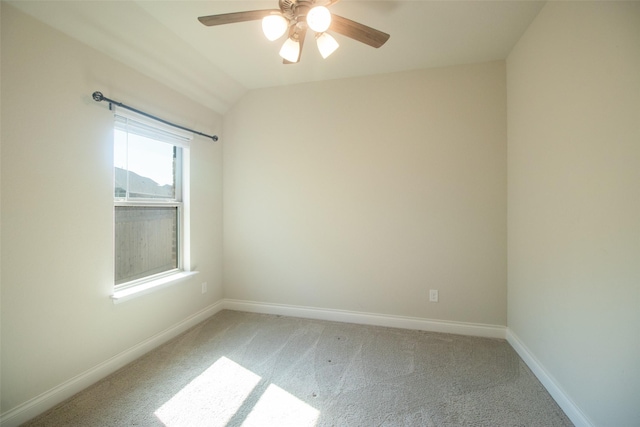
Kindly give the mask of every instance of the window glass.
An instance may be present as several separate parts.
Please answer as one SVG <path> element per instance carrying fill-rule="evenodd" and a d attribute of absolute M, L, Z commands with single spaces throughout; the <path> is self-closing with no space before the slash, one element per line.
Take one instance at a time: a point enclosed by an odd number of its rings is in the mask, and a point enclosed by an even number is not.
<path fill-rule="evenodd" d="M 115 180 L 114 193 L 115 198 L 144 199 L 176 199 L 176 152 L 178 148 L 170 144 L 160 142 L 150 138 L 115 129 L 114 138 L 114 176 Z"/>
<path fill-rule="evenodd" d="M 115 284 L 117 285 L 148 276 L 172 270 L 178 269 L 178 208 L 174 206 L 163 207 L 115 206 Z"/>

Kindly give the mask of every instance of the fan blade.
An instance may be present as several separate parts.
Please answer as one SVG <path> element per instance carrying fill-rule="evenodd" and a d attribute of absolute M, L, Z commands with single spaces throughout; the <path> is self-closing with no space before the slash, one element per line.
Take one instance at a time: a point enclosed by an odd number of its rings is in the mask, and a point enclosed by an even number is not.
<path fill-rule="evenodd" d="M 198 17 L 198 19 L 203 25 L 212 26 L 249 21 L 258 20 L 272 14 L 280 14 L 281 10 L 273 9 L 271 10 L 259 10 L 222 14 Z"/>
<path fill-rule="evenodd" d="M 298 38 L 300 45 L 300 53 L 296 62 L 292 62 L 288 61 L 285 59 L 283 59 L 283 64 L 291 64 L 298 63 L 300 60 L 302 53 L 302 51 L 307 30 L 305 27 L 298 32 Z M 289 38 L 295 31 L 295 26 L 293 26 L 291 32 Z"/>
<path fill-rule="evenodd" d="M 389 39 L 390 35 L 362 24 L 334 14 L 332 14 L 332 21 L 329 29 L 350 38 L 376 48 L 380 47 Z"/>

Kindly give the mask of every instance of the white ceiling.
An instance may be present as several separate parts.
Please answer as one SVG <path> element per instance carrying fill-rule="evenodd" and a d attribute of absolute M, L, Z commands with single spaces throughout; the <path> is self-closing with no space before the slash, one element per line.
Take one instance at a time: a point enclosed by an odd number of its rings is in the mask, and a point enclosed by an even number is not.
<path fill-rule="evenodd" d="M 159 81 L 220 113 L 224 113 L 249 89 L 409 70 L 504 59 L 542 7 L 543 1 L 502 0 L 382 1 L 343 0 L 331 7 L 332 12 L 388 33 L 392 36 L 385 45 L 376 49 L 334 33 L 341 47 L 326 60 L 322 59 L 309 33 L 299 64 L 283 65 L 278 52 L 283 41 L 269 42 L 262 36 L 260 20 L 207 28 L 196 20 L 198 16 L 249 10 L 277 8 L 277 0 L 194 1 L 190 0 L 155 1 L 34 1 L 18 0 L 8 2 L 40 20 Z"/>

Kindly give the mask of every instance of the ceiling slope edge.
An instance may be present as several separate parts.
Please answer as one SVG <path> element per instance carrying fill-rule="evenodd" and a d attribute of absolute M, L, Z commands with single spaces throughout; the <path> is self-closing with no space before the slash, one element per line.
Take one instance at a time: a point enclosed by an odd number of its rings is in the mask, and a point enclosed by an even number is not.
<path fill-rule="evenodd" d="M 109 2 L 25 1 L 9 1 L 8 3 L 46 25 L 50 26 L 114 59 L 163 84 L 202 105 L 220 114 L 225 114 L 248 90 L 233 78 L 205 59 L 187 43 L 181 40 L 136 4 L 128 1 Z M 133 36 L 131 28 L 135 28 Z M 149 49 L 149 45 L 157 48 Z"/>

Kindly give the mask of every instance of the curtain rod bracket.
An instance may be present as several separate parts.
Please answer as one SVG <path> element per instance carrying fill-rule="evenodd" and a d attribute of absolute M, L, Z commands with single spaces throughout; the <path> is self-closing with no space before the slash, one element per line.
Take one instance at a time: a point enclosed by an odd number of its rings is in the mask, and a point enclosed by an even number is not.
<path fill-rule="evenodd" d="M 95 91 L 92 95 L 92 97 L 96 102 L 107 101 L 109 102 L 109 109 L 112 110 L 114 105 L 130 110 L 134 112 L 158 121 L 173 127 L 199 135 L 204 137 L 211 138 L 215 142 L 219 140 L 218 135 L 210 135 L 181 126 L 164 120 L 152 115 L 128 106 L 120 102 L 115 101 L 110 99 L 106 97 L 99 91 Z"/>

